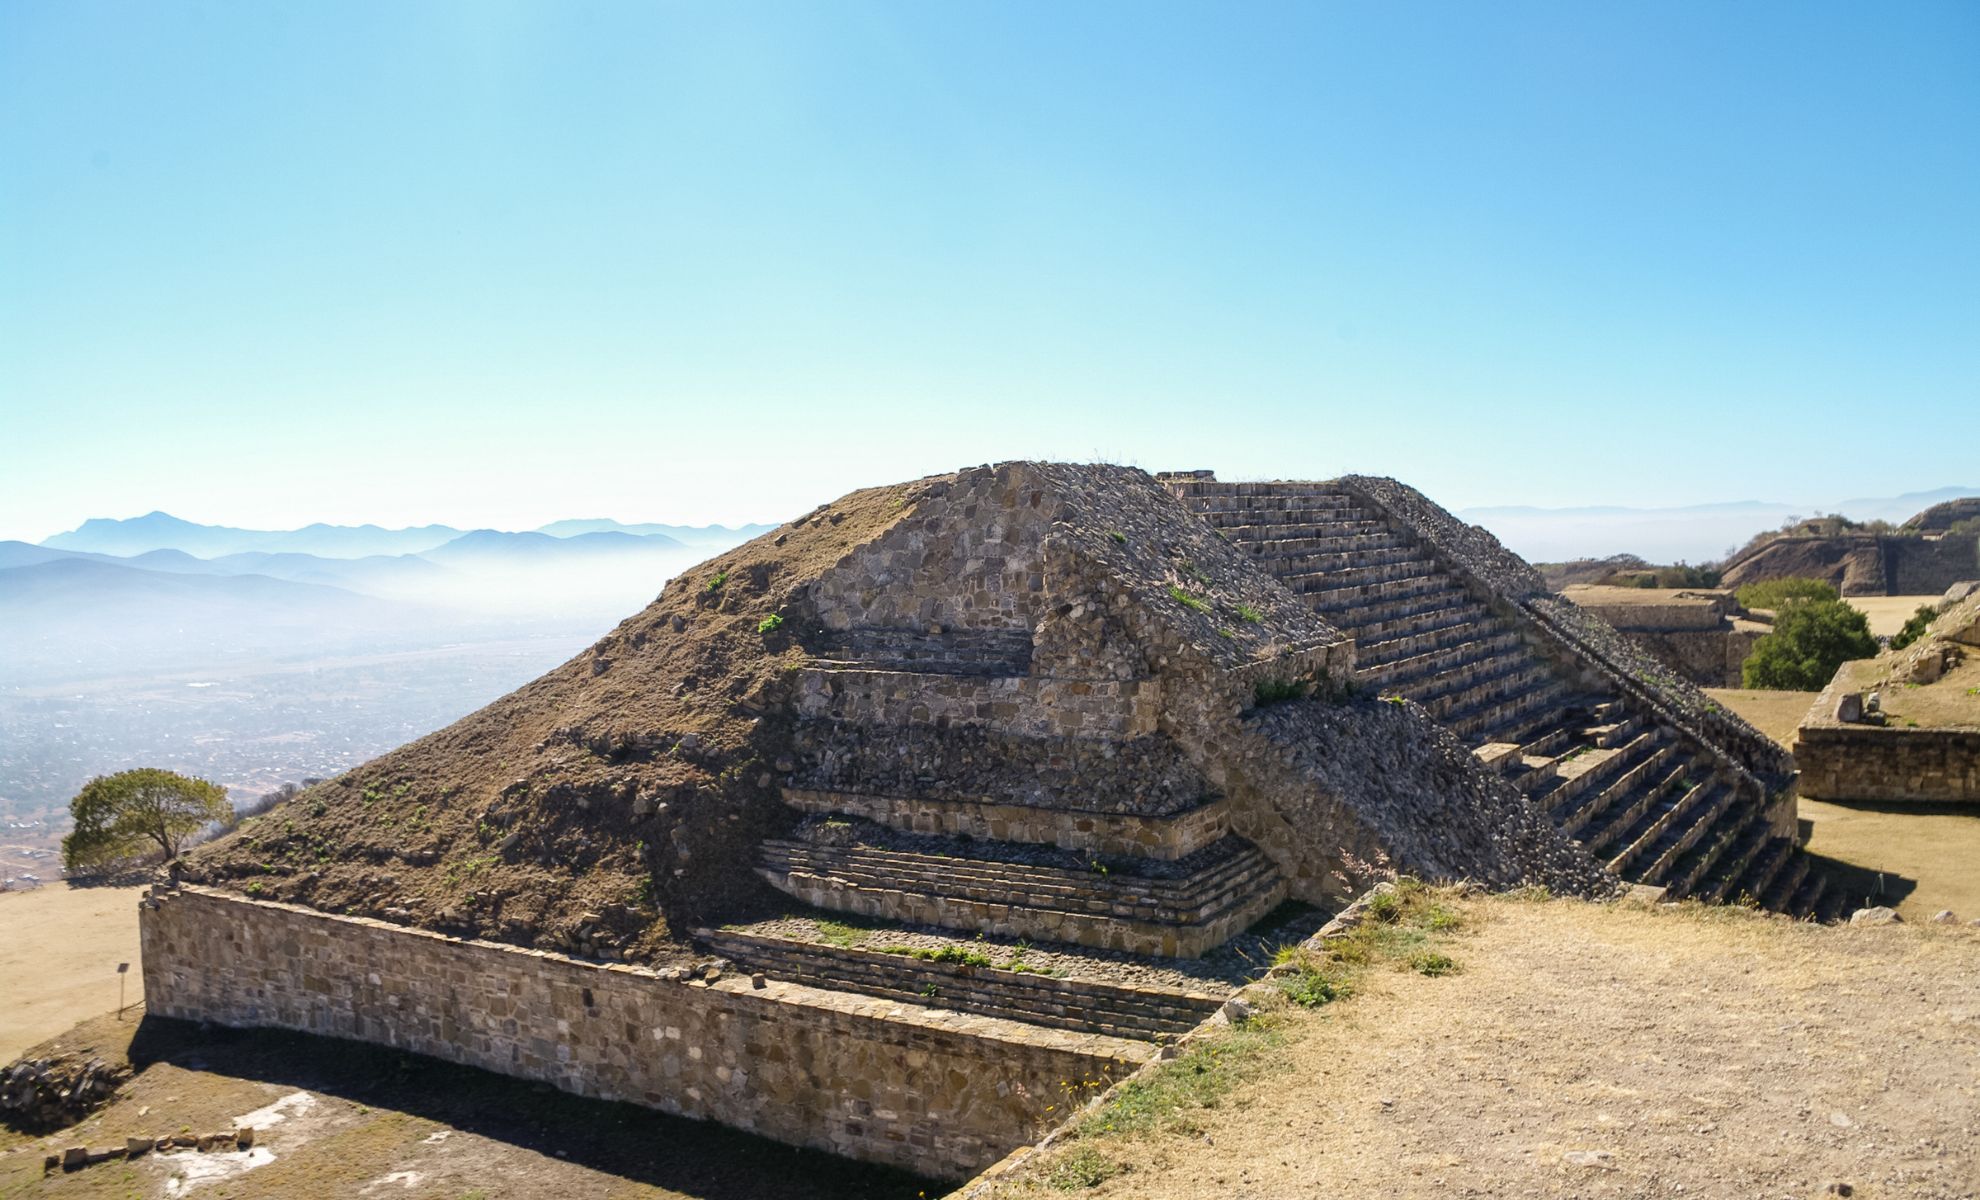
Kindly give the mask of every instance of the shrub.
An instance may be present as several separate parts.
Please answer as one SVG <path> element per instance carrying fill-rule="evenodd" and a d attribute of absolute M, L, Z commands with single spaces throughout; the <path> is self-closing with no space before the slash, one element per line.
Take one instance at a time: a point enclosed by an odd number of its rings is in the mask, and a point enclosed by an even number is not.
<path fill-rule="evenodd" d="M 1352 995 L 1352 986 L 1347 963 L 1303 952 L 1295 955 L 1287 964 L 1293 969 L 1274 973 L 1272 981 L 1290 1001 L 1303 1007 L 1316 1008 Z"/>
<path fill-rule="evenodd" d="M 1772 632 L 1760 638 L 1742 668 L 1743 683 L 1746 688 L 1815 691 L 1827 685 L 1843 662 L 1874 657 L 1879 649 L 1861 612 L 1837 600 L 1800 600 L 1782 607 Z"/>
<path fill-rule="evenodd" d="M 705 588 L 705 594 L 713 594 L 719 592 L 730 578 L 728 570 L 722 570 L 711 577 Z"/>
<path fill-rule="evenodd" d="M 1841 598 L 1835 586 L 1819 580 L 1803 578 L 1783 578 L 1763 581 L 1741 586 L 1735 594 L 1740 606 L 1750 609 L 1779 610 L 1791 604 L 1807 601 L 1836 601 Z"/>
<path fill-rule="evenodd" d="M 1920 605 L 1892 639 L 1890 645 L 1892 649 L 1902 649 L 1916 642 L 1923 637 L 1937 615 L 1936 607 L 1929 605 Z"/>
<path fill-rule="evenodd" d="M 760 621 L 757 626 L 757 633 L 762 634 L 768 634 L 780 629 L 785 620 L 778 614 L 771 614 Z"/>

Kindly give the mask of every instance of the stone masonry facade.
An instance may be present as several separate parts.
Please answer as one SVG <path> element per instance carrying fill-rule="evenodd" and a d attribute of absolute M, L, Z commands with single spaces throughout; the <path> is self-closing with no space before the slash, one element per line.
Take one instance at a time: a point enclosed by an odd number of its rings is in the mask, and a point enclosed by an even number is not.
<path fill-rule="evenodd" d="M 239 1027 L 272 1027 L 376 1043 L 554 1086 L 587 1097 L 635 1102 L 679 1115 L 710 1120 L 782 1141 L 940 1176 L 966 1176 L 1029 1140 L 1069 1084 L 1116 1078 L 1155 1055 L 1145 1042 L 938 1009 L 916 1009 L 858 994 L 728 974 L 709 979 L 473 941 L 188 886 L 156 891 L 145 903 L 140 924 L 148 1012 Z"/>

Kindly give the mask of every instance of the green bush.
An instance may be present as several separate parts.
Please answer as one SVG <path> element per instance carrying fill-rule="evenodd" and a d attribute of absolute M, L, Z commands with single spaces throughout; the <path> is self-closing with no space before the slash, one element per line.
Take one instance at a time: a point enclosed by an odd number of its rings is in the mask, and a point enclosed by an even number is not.
<path fill-rule="evenodd" d="M 1742 607 L 1749 609 L 1779 610 L 1791 604 L 1807 601 L 1836 601 L 1840 599 L 1838 589 L 1823 581 L 1804 578 L 1782 578 L 1745 585 L 1736 590 L 1736 598 Z"/>
<path fill-rule="evenodd" d="M 1921 639 L 1937 615 L 1937 609 L 1931 605 L 1920 605 L 1892 639 L 1890 645 L 1892 649 L 1902 649 Z"/>
<path fill-rule="evenodd" d="M 1824 688 L 1845 661 L 1875 657 L 1879 649 L 1863 613 L 1835 599 L 1790 602 L 1779 610 L 1773 631 L 1758 640 L 1742 671 L 1745 688 L 1815 691 Z"/>

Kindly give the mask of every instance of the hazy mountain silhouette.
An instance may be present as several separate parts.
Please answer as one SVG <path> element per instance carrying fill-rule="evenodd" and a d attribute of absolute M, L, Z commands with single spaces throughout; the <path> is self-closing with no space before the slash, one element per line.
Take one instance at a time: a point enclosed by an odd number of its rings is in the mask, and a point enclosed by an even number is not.
<path fill-rule="evenodd" d="M 687 545 L 734 545 L 753 538 L 775 526 L 764 524 L 747 524 L 733 528 L 721 525 L 689 526 L 654 523 L 628 524 L 605 518 L 560 520 L 540 527 L 538 532 L 557 537 L 571 537 L 589 533 L 614 532 L 645 536 L 665 536 Z"/>
<path fill-rule="evenodd" d="M 375 525 L 341 526 L 318 523 L 288 531 L 253 530 L 188 522 L 158 510 L 141 517 L 126 519 L 91 518 L 74 530 L 54 535 L 41 543 L 44 547 L 127 556 L 171 548 L 205 559 L 252 551 L 304 553 L 343 558 L 417 553 L 440 546 L 458 536 L 461 531 L 441 524 L 392 531 Z"/>

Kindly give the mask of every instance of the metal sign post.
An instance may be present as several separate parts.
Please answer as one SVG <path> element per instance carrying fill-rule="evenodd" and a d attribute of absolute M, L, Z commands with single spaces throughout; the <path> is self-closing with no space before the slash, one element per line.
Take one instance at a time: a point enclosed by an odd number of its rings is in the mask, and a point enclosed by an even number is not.
<path fill-rule="evenodd" d="M 119 1003 L 117 1012 L 118 1020 L 122 1019 L 125 1008 L 125 984 L 130 964 L 126 962 L 120 962 L 117 966 L 116 970 L 119 977 Z"/>

